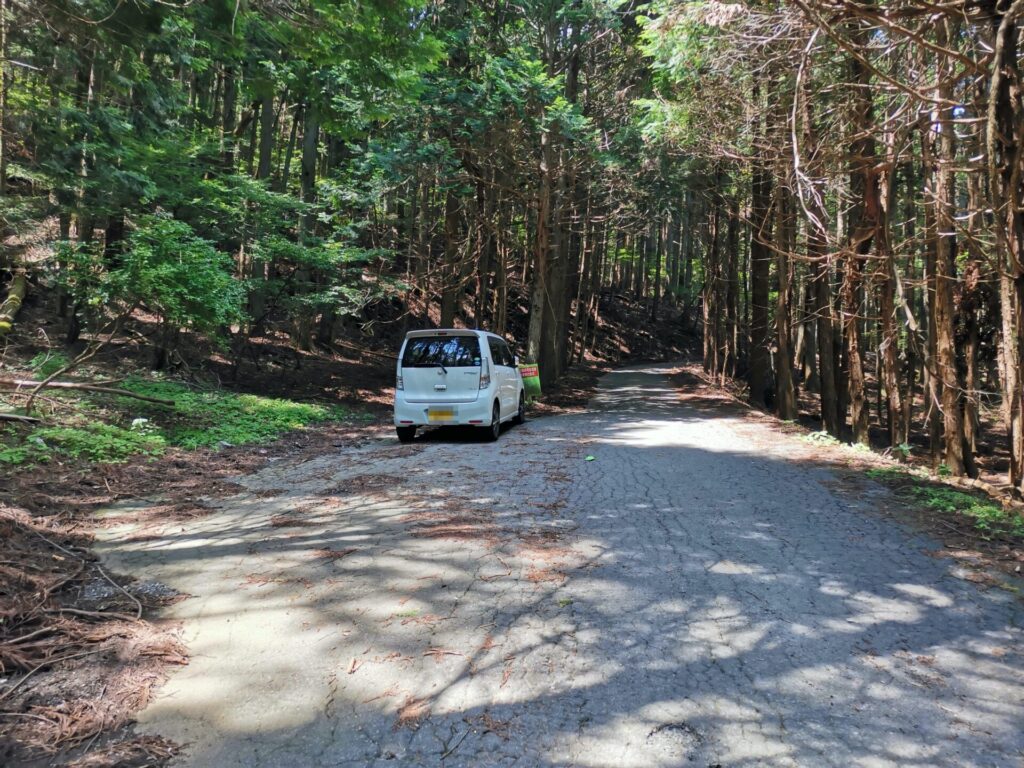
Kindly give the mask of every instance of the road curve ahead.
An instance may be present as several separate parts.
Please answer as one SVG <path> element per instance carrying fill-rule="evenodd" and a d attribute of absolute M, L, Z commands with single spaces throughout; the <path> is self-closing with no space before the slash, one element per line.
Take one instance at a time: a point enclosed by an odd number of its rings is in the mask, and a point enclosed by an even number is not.
<path fill-rule="evenodd" d="M 887 492 L 866 482 L 857 493 L 842 490 L 831 471 L 811 462 L 815 448 L 765 422 L 682 404 L 663 367 L 647 366 L 612 372 L 588 412 L 533 420 L 488 445 L 458 434 L 432 434 L 406 447 L 389 438 L 301 463 L 281 461 L 242 481 L 247 491 L 219 502 L 216 513 L 185 526 L 169 526 L 155 539 L 112 528 L 102 549 L 110 565 L 194 595 L 168 611 L 182 623 L 193 660 L 170 679 L 140 718 L 140 729 L 186 744 L 179 762 L 190 766 L 727 766 L 1006 766 L 1024 765 L 1024 609 L 1013 594 L 956 578 L 934 542 L 904 529 L 875 510 Z"/>

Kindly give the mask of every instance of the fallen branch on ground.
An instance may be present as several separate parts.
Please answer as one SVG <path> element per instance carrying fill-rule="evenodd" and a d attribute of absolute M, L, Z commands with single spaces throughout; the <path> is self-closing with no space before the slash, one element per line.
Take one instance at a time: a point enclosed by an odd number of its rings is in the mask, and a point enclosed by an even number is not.
<path fill-rule="evenodd" d="M 51 388 L 70 389 L 104 393 L 127 397 L 153 403 L 169 406 L 174 406 L 176 401 L 142 395 L 125 389 L 79 382 L 57 381 L 43 382 L 41 387 L 39 381 L 14 379 L 12 380 L 0 380 L 0 388 L 6 388 L 10 390 L 18 390 L 30 387 L 36 390 L 43 388 Z"/>
<path fill-rule="evenodd" d="M 4 336 L 11 331 L 15 317 L 20 309 L 27 294 L 28 283 L 25 274 L 19 273 L 14 276 L 8 296 L 0 306 L 0 336 Z"/>
<path fill-rule="evenodd" d="M 335 339 L 331 341 L 331 346 L 349 349 L 358 353 L 374 356 L 391 361 L 397 360 L 397 356 L 365 348 Z"/>
<path fill-rule="evenodd" d="M 0 413 L 0 421 L 9 421 L 31 423 L 37 423 L 41 421 L 39 418 L 15 414 L 5 413 Z"/>
<path fill-rule="evenodd" d="M 122 740 L 121 730 L 150 697 L 152 689 L 164 679 L 164 665 L 185 663 L 184 651 L 173 628 L 155 626 L 138 617 L 140 600 L 118 582 L 123 580 L 104 570 L 84 546 L 80 516 L 35 517 L 26 511 L 0 504 L 0 582 L 5 586 L 0 625 L 0 676 L 7 679 L 0 687 L 0 753 L 18 764 L 34 764 L 55 754 L 55 748 L 85 754 L 98 739 L 112 739 L 100 751 L 114 758 L 94 761 L 98 764 L 143 764 L 134 759 L 122 760 L 127 750 L 170 756 L 171 751 Z M 118 592 L 90 600 L 88 586 L 100 579 L 108 580 Z"/>
<path fill-rule="evenodd" d="M 929 475 L 929 479 L 966 490 L 974 490 L 983 492 L 1006 509 L 1014 509 L 1024 516 L 1024 508 L 1021 504 L 1015 488 L 1009 485 L 995 485 L 977 478 L 950 476 Z"/>
<path fill-rule="evenodd" d="M 113 340 L 118 331 L 123 320 L 135 309 L 134 305 L 108 323 L 105 329 L 110 329 L 107 339 L 95 342 L 90 345 L 72 360 L 46 377 L 42 381 L 35 384 L 25 404 L 25 413 L 31 413 L 33 403 L 39 392 L 61 377 L 80 366 L 85 362 L 93 357 L 108 343 Z M 139 397 L 132 393 L 129 397 Z"/>

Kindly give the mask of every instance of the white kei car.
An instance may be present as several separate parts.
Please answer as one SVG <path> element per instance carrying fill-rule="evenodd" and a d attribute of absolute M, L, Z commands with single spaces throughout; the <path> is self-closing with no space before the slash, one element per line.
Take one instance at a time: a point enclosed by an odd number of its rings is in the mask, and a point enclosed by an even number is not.
<path fill-rule="evenodd" d="M 394 410 L 394 422 L 399 440 L 403 443 L 413 441 L 418 427 L 426 426 L 469 425 L 486 429 L 487 440 L 498 440 L 502 423 L 511 420 L 518 424 L 525 421 L 525 391 L 517 360 L 501 337 L 485 331 L 457 329 L 415 331 L 408 333 L 402 345 L 397 368 Z"/>

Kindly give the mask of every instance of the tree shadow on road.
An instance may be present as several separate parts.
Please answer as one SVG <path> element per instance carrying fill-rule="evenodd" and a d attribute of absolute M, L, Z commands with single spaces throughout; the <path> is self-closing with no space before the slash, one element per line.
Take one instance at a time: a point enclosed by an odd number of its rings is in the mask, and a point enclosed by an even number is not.
<path fill-rule="evenodd" d="M 204 629 L 192 642 L 196 659 L 147 714 L 148 728 L 192 743 L 192 765 L 456 765 L 607 766 L 1018 765 L 1024 748 L 1024 677 L 1020 605 L 1000 590 L 985 590 L 949 575 L 947 564 L 924 553 L 933 544 L 825 488 L 825 470 L 741 447 L 724 421 L 678 405 L 673 389 L 640 383 L 628 375 L 611 379 L 592 411 L 533 422 L 504 436 L 487 458 L 457 440 L 430 441 L 414 456 L 388 457 L 388 449 L 354 460 L 326 459 L 249 482 L 253 492 L 225 502 L 222 511 L 200 524 L 133 547 L 117 546 L 117 558 L 203 593 L 179 614 Z M 300 479 L 284 495 L 268 500 L 254 492 L 292 472 Z M 396 480 L 372 491 L 353 486 L 371 469 Z"/>

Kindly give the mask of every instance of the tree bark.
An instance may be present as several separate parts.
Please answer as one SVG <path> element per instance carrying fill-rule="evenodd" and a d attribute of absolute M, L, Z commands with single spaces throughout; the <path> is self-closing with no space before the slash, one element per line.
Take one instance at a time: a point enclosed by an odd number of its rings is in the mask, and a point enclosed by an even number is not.
<path fill-rule="evenodd" d="M 726 323 L 725 334 L 725 350 L 721 378 L 724 385 L 726 377 L 735 377 L 738 362 L 739 312 L 739 280 L 738 271 L 739 249 L 739 199 L 734 197 L 729 201 L 725 263 L 726 270 L 725 281 L 725 317 Z"/>
<path fill-rule="evenodd" d="M 959 476 L 965 475 L 964 442 L 962 404 L 962 389 L 958 370 L 954 327 L 955 311 L 953 297 L 956 279 L 956 184 L 954 164 L 956 157 L 952 107 L 941 107 L 932 123 L 938 124 L 937 149 L 934 176 L 935 183 L 934 200 L 936 228 L 935 317 L 937 359 L 935 363 L 941 386 L 945 464 L 952 475 Z M 951 73 L 940 71 L 936 74 L 939 79 L 936 95 L 941 102 L 953 99 Z M 946 45 L 955 35 L 952 21 L 946 20 L 937 26 L 937 39 L 940 45 Z"/>
<path fill-rule="evenodd" d="M 273 106 L 273 97 L 269 90 L 261 97 L 260 121 L 259 157 L 256 170 L 256 180 L 267 180 L 271 175 L 276 123 L 276 116 Z"/>
<path fill-rule="evenodd" d="M 1014 0 L 1003 14 L 993 13 L 994 41 L 986 129 L 986 149 L 989 191 L 994 216 L 1000 285 L 1001 343 L 1001 383 L 1003 414 L 1010 452 L 1009 481 L 1019 492 L 1024 490 L 1024 376 L 1021 369 L 1024 355 L 1024 208 L 1024 94 L 1018 62 L 1018 46 L 1020 35 L 1020 20 L 1024 14 L 1024 0 Z"/>
<path fill-rule="evenodd" d="M 793 378 L 793 358 L 790 345 L 792 318 L 791 300 L 792 294 L 789 255 L 794 243 L 793 222 L 787 191 L 784 187 L 779 187 L 776 217 L 776 268 L 777 276 L 776 333 L 775 338 L 776 406 L 779 417 L 785 420 L 794 420 L 797 416 L 796 395 Z"/>
<path fill-rule="evenodd" d="M 547 280 L 550 256 L 550 233 L 552 178 L 552 162 L 551 139 L 548 130 L 541 133 L 541 147 L 539 165 L 539 173 L 540 183 L 535 206 L 536 215 L 531 294 L 527 343 L 527 360 L 531 362 L 539 362 L 544 324 L 544 305 L 547 300 Z M 546 375 L 542 368 L 541 373 L 542 377 Z"/>
<path fill-rule="evenodd" d="M 748 383 L 752 402 L 763 407 L 773 386 L 770 378 L 769 319 L 769 288 L 771 253 L 769 243 L 772 238 L 771 206 L 772 184 L 766 160 L 760 156 L 761 149 L 756 147 L 752 165 L 751 208 L 751 224 L 752 228 L 750 248 L 751 274 L 750 278 L 751 288 L 751 344 L 749 360 Z M 765 129 L 763 119 L 758 130 L 761 140 L 757 143 L 763 146 L 765 139 Z M 760 90 L 755 84 L 754 97 L 755 103 L 760 104 Z M 788 282 L 779 272 L 779 286 L 787 286 Z M 778 307 L 780 311 L 786 304 L 780 293 Z M 784 257 L 779 263 L 780 270 L 786 266 Z"/>

